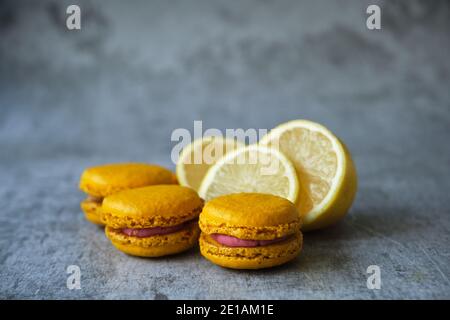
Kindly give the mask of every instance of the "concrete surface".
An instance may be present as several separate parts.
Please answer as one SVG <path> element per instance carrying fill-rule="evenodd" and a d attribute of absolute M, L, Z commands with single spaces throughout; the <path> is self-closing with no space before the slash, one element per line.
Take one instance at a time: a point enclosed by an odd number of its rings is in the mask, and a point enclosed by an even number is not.
<path fill-rule="evenodd" d="M 65 9 L 68 1 L 1 1 L 0 11 L 0 298 L 58 299 L 63 298 L 136 298 L 140 299 L 261 298 L 268 299 L 351 298 L 450 298 L 449 204 L 450 176 L 450 43 L 450 10 L 448 1 L 240 1 L 237 6 L 228 1 L 69 1 L 82 7 L 82 31 L 69 32 L 64 28 Z M 192 129 L 194 120 L 203 120 L 204 128 L 270 128 L 281 122 L 302 117 L 321 122 L 338 134 L 353 152 L 359 174 L 359 193 L 347 219 L 329 230 L 306 234 L 304 251 L 297 261 L 276 269 L 253 272 L 228 271 L 210 264 L 194 250 L 174 257 L 151 260 L 128 257 L 114 250 L 100 229 L 84 221 L 78 205 L 84 195 L 76 189 L 82 168 L 103 162 L 148 161 L 174 167 L 170 159 L 171 133 L 176 127 Z M 382 6 L 382 31 L 368 31 L 365 26 L 365 9 L 370 2 Z M 66 289 L 66 267 L 73 264 L 81 267 L 81 290 Z M 366 269 L 370 264 L 381 267 L 382 290 L 368 290 Z"/>

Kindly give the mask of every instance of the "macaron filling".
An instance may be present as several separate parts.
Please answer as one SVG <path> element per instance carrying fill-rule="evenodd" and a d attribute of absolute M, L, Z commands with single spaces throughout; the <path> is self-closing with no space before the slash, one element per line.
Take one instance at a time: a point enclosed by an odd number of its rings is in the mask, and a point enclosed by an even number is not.
<path fill-rule="evenodd" d="M 188 224 L 192 222 L 193 221 L 188 221 L 181 224 L 173 226 L 167 227 L 162 227 L 140 228 L 122 228 L 121 231 L 125 235 L 134 237 L 143 238 L 160 235 L 163 235 L 177 232 L 187 227 Z"/>
<path fill-rule="evenodd" d="M 290 235 L 270 240 L 256 240 L 242 239 L 235 237 L 227 235 L 221 234 L 211 234 L 210 236 L 217 242 L 225 246 L 230 247 L 254 247 L 265 246 L 273 244 L 285 240 L 290 237 Z"/>
<path fill-rule="evenodd" d="M 91 202 L 98 203 L 96 204 L 101 204 L 103 202 L 103 198 L 101 197 L 97 197 L 90 195 L 88 195 L 86 199 L 86 201 Z"/>

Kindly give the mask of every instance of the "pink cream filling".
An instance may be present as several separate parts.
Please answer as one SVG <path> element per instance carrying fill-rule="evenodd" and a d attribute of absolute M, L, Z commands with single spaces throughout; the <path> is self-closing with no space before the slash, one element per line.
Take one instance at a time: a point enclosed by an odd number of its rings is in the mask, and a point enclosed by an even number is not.
<path fill-rule="evenodd" d="M 142 238 L 149 237 L 157 235 L 163 235 L 171 233 L 174 233 L 186 227 L 186 226 L 190 221 L 177 225 L 168 227 L 163 227 L 141 228 L 122 228 L 121 231 L 124 234 L 130 236 Z"/>
<path fill-rule="evenodd" d="M 264 246 L 279 242 L 284 240 L 289 237 L 287 236 L 283 237 L 274 239 L 272 240 L 250 240 L 237 238 L 235 237 L 222 234 L 211 234 L 211 237 L 217 242 L 225 246 L 232 247 L 253 247 Z"/>

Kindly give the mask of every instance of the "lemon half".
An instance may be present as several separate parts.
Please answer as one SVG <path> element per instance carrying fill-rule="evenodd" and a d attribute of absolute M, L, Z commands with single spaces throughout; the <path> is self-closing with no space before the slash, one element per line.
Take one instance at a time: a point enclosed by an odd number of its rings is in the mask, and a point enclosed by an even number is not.
<path fill-rule="evenodd" d="M 357 186 L 357 176 L 354 164 L 347 148 L 331 131 L 319 124 L 305 120 L 295 120 L 280 125 L 273 129 L 261 139 L 260 144 L 277 149 L 287 156 L 294 166 L 298 175 L 299 187 L 298 207 L 303 219 L 303 225 L 302 230 L 310 230 L 322 228 L 335 223 L 346 215 L 355 197 Z"/>
<path fill-rule="evenodd" d="M 227 153 L 241 147 L 245 146 L 244 144 L 234 139 L 228 139 L 218 136 L 207 136 L 195 140 L 184 148 L 180 154 L 176 167 L 176 174 L 180 185 L 191 187 L 198 192 L 201 183 L 208 169 Z"/>

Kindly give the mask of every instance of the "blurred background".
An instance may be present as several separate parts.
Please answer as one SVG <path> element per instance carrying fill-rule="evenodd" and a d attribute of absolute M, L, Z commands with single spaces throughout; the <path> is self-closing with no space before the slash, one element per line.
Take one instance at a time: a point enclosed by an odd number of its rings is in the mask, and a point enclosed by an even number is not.
<path fill-rule="evenodd" d="M 448 191 L 450 187 L 450 3 L 446 1 L 360 1 L 206 1 L 58 1 L 54 0 L 28 1 L 1 0 L 0 6 L 0 198 L 2 209 L 0 216 L 1 297 L 39 297 L 38 290 L 46 297 L 60 297 L 69 294 L 55 284 L 66 276 L 50 280 L 49 274 L 56 274 L 69 260 L 80 259 L 88 264 L 97 254 L 81 250 L 91 243 L 88 236 L 80 231 L 85 225 L 78 206 L 82 196 L 77 190 L 78 179 L 84 167 L 105 162 L 130 161 L 154 162 L 174 168 L 170 158 L 172 131 L 177 128 L 193 129 L 193 120 L 203 120 L 203 128 L 271 128 L 282 122 L 298 118 L 314 120 L 328 127 L 346 143 L 353 155 L 359 173 L 360 189 L 349 219 L 371 230 L 379 244 L 372 251 L 382 254 L 385 248 L 402 244 L 392 256 L 381 258 L 392 273 L 391 284 L 397 291 L 384 291 L 385 297 L 401 294 L 449 297 L 449 226 Z M 361 288 L 328 285 L 309 291 L 309 297 L 333 297 L 338 291 L 345 297 L 371 297 L 361 279 Z M 65 27 L 66 9 L 71 3 L 81 6 L 81 31 L 70 31 Z M 366 8 L 370 3 L 381 6 L 381 30 L 368 30 Z M 407 244 L 417 237 L 418 229 L 422 234 L 422 249 L 430 254 L 430 260 Z M 107 290 L 93 289 L 82 296 L 107 297 Z M 401 289 L 408 275 L 418 290 Z M 362 232 L 363 227 L 350 232 L 345 225 L 336 231 L 345 235 Z M 63 234 L 68 232 L 87 240 L 66 240 Z M 420 276 L 410 270 L 415 263 L 424 267 Z M 73 250 L 60 249 L 61 240 L 72 246 Z M 100 279 L 102 273 L 93 266 L 89 269 Z M 323 242 L 323 249 L 314 249 L 326 256 L 327 244 Z M 320 258 L 310 250 L 309 261 Z M 208 296 L 198 288 L 197 297 Z"/>
<path fill-rule="evenodd" d="M 74 1 L 2 1 L 0 21 L 0 140 L 2 161 L 66 157 L 84 157 L 99 156 L 114 160 L 132 159 L 167 161 L 172 145 L 170 135 L 175 128 L 192 129 L 194 120 L 202 120 L 205 128 L 271 128 L 283 121 L 299 118 L 311 119 L 326 125 L 346 142 L 357 158 L 370 153 L 373 162 L 387 156 L 413 154 L 420 152 L 434 153 L 434 146 L 444 146 L 449 134 L 450 20 L 448 1 L 245 1 L 237 5 L 224 1 L 107 1 L 76 1 L 82 9 L 82 31 L 69 31 L 66 27 L 66 7 Z M 374 2 L 382 7 L 382 30 L 371 31 L 366 28 L 366 7 Z"/>

